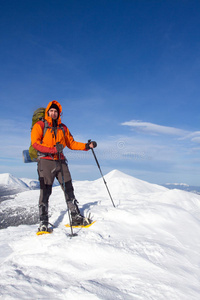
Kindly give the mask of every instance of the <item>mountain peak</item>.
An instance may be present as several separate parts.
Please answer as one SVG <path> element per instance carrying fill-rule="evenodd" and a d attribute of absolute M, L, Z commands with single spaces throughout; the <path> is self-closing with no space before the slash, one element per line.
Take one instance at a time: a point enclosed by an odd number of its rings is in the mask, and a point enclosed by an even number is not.
<path fill-rule="evenodd" d="M 105 175 L 105 178 L 109 186 L 113 186 L 115 191 L 117 192 L 118 191 L 119 192 L 123 190 L 131 191 L 135 193 L 152 193 L 166 190 L 166 188 L 162 186 L 155 184 L 150 183 L 136 178 L 130 175 L 128 175 L 120 171 L 115 169 Z"/>

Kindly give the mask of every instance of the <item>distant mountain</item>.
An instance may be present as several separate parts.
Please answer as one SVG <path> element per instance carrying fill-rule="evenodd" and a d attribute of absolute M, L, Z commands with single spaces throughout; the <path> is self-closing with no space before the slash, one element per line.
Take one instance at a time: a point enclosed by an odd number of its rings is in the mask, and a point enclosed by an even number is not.
<path fill-rule="evenodd" d="M 39 181 L 37 180 L 30 179 L 24 178 L 20 178 L 20 180 L 21 180 L 32 190 L 39 189 L 40 187 Z"/>
<path fill-rule="evenodd" d="M 177 189 L 186 191 L 198 194 L 200 194 L 200 186 L 191 186 L 187 184 L 181 183 L 168 183 L 161 185 L 169 189 Z"/>
<path fill-rule="evenodd" d="M 7 187 L 12 186 L 18 189 L 25 190 L 29 189 L 28 185 L 20 179 L 19 179 L 8 173 L 2 173 L 4 174 L 0 174 L 0 185 L 3 186 Z"/>
<path fill-rule="evenodd" d="M 0 202 L 4 201 L 5 200 L 14 198 L 14 194 L 15 195 L 22 192 L 30 190 L 35 190 L 40 189 L 40 185 L 38 180 L 31 179 L 25 178 L 17 178 L 12 175 L 8 173 L 2 173 L 4 174 L 0 174 Z M 59 184 L 56 179 L 53 185 L 54 186 L 60 185 Z"/>
<path fill-rule="evenodd" d="M 20 179 L 16 178 L 12 175 L 8 173 L 2 173 L 4 174 L 0 174 L 0 202 L 7 199 L 9 195 L 14 195 L 18 193 L 30 190 L 29 186 L 23 181 Z"/>
<path fill-rule="evenodd" d="M 19 178 L 32 190 L 40 189 L 40 185 L 39 180 L 30 179 L 24 178 Z M 53 184 L 53 186 L 58 186 L 59 184 L 57 180 L 55 180 Z"/>

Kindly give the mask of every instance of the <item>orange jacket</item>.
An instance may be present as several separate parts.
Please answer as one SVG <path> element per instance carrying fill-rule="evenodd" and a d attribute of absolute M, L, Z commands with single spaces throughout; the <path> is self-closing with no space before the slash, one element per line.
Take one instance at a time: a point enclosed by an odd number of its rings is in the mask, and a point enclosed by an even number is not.
<path fill-rule="evenodd" d="M 74 140 L 69 130 L 65 125 L 61 123 L 61 117 L 60 117 L 62 110 L 62 106 L 56 100 L 52 100 L 54 101 L 49 102 L 45 111 L 45 119 L 48 123 L 49 127 L 43 137 L 44 122 L 40 121 L 35 124 L 32 129 L 31 134 L 31 142 L 33 147 L 38 151 L 48 155 L 40 158 L 47 159 L 51 159 L 58 160 L 58 156 L 56 146 L 55 148 L 57 141 L 65 147 L 67 146 L 69 148 L 73 150 L 86 150 L 86 145 L 85 143 L 77 142 Z M 53 103 L 57 105 L 59 108 L 59 116 L 57 120 L 57 132 L 56 137 L 53 130 L 52 129 L 52 118 L 48 116 L 48 112 L 50 108 Z M 62 124 L 65 132 L 65 136 L 62 129 L 63 128 L 58 127 Z M 61 155 L 61 159 L 64 159 L 64 155 Z"/>

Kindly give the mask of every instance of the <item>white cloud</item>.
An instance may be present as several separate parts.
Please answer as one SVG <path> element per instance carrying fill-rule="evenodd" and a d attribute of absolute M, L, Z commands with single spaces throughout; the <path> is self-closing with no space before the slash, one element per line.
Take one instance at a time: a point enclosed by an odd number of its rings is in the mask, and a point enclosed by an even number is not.
<path fill-rule="evenodd" d="M 193 142 L 200 143 L 200 131 L 196 131 L 194 132 L 188 133 L 187 135 L 182 138 L 183 139 L 189 139 Z"/>
<path fill-rule="evenodd" d="M 189 132 L 184 130 L 173 127 L 164 126 L 155 124 L 148 122 L 144 122 L 137 120 L 132 120 L 127 122 L 121 123 L 121 125 L 126 126 L 130 126 L 132 130 L 138 131 L 146 133 L 155 134 L 162 134 L 180 136 L 185 136 L 189 134 Z"/>

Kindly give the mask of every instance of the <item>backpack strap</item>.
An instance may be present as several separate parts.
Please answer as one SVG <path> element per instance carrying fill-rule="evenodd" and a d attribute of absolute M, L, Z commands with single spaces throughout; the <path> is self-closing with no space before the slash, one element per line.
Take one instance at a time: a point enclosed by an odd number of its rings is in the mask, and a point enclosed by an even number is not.
<path fill-rule="evenodd" d="M 48 123 L 47 120 L 43 119 L 37 122 L 41 127 L 43 132 L 43 134 L 42 141 L 44 137 L 48 128 L 51 128 Z M 63 132 L 64 137 L 65 137 L 65 133 L 66 131 L 62 123 L 58 125 L 60 126 L 59 127 Z"/>
<path fill-rule="evenodd" d="M 65 137 L 65 135 L 66 129 L 65 131 L 66 125 L 64 129 L 62 122 L 61 124 L 59 124 L 60 129 L 62 129 L 64 137 Z"/>
<path fill-rule="evenodd" d="M 44 120 L 43 123 L 44 124 L 43 127 L 44 125 L 43 130 L 43 139 L 45 135 L 48 128 L 50 128 L 49 124 L 48 124 L 47 120 Z"/>
<path fill-rule="evenodd" d="M 43 120 L 38 121 L 37 124 L 38 122 L 41 127 L 43 132 L 43 139 L 45 135 L 48 128 L 51 128 L 48 123 L 47 120 L 41 119 Z M 66 131 L 62 123 L 58 125 L 60 126 L 59 127 L 63 132 L 64 137 L 65 137 L 65 133 Z"/>

